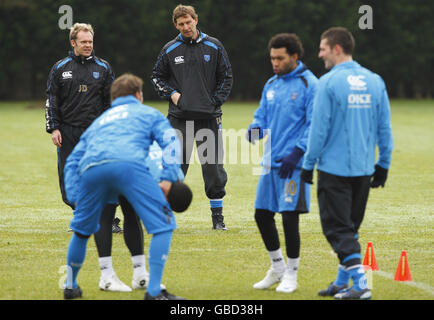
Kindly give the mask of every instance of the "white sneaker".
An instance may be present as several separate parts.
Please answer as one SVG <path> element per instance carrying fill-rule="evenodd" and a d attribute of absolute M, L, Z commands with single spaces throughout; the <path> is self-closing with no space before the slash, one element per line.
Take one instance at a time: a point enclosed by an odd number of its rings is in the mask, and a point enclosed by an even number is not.
<path fill-rule="evenodd" d="M 258 289 L 267 289 L 273 285 L 280 282 L 283 276 L 283 273 L 277 273 L 271 269 L 269 269 L 264 279 L 258 282 L 253 285 L 253 288 Z"/>
<path fill-rule="evenodd" d="M 297 273 L 293 271 L 291 271 L 291 272 L 287 270 L 283 275 L 282 279 L 279 285 L 276 289 L 277 292 L 287 293 L 291 293 L 295 291 L 297 287 Z"/>
<path fill-rule="evenodd" d="M 146 289 L 149 282 L 149 273 L 147 273 L 142 276 L 135 278 L 132 279 L 132 288 L 135 289 Z M 160 285 L 161 290 L 166 290 L 166 289 L 165 285 L 161 284 Z"/>
<path fill-rule="evenodd" d="M 116 274 L 113 274 L 111 277 L 107 278 L 100 278 L 99 287 L 102 290 L 107 291 L 126 292 L 130 292 L 133 290 L 125 284 L 118 278 Z"/>
<path fill-rule="evenodd" d="M 133 278 L 132 281 L 132 288 L 135 289 L 146 289 L 149 282 L 149 273 L 145 273 L 144 275 L 137 277 Z"/>

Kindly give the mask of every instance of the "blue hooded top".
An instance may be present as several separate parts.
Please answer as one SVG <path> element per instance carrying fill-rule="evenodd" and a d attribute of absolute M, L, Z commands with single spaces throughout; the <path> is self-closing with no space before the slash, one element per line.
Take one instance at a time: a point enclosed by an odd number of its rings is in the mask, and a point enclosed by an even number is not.
<path fill-rule="evenodd" d="M 263 89 L 259 107 L 255 112 L 253 121 L 249 128 L 259 127 L 268 135 L 268 139 L 265 144 L 262 166 L 270 168 L 279 168 L 282 164 L 275 162 L 291 153 L 296 146 L 305 152 L 311 118 L 314 96 L 316 91 L 318 79 L 313 74 L 301 61 L 298 61 L 298 66 L 291 72 L 280 76 L 276 74 L 268 80 Z M 301 167 L 302 161 L 301 159 L 297 167 Z"/>

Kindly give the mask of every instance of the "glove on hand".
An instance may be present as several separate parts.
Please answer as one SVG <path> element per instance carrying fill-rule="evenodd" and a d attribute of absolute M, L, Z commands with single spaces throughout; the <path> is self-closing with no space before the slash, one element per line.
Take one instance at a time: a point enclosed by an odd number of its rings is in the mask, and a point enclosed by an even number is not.
<path fill-rule="evenodd" d="M 305 181 L 306 183 L 313 184 L 313 170 L 308 170 L 302 169 L 301 172 L 301 179 Z"/>
<path fill-rule="evenodd" d="M 388 170 L 381 167 L 382 166 L 376 165 L 375 166 L 375 171 L 373 175 L 373 179 L 371 181 L 371 186 L 372 188 L 376 188 L 380 186 L 383 188 L 387 179 Z"/>
<path fill-rule="evenodd" d="M 255 144 L 255 141 L 263 138 L 263 129 L 258 126 L 249 126 L 249 127 L 246 134 L 246 139 L 253 144 Z"/>
<path fill-rule="evenodd" d="M 277 163 L 283 162 L 282 163 L 278 173 L 281 179 L 291 178 L 291 177 L 296 166 L 299 161 L 304 154 L 304 151 L 297 147 L 295 147 L 291 153 L 285 157 L 281 159 L 276 160 Z"/>

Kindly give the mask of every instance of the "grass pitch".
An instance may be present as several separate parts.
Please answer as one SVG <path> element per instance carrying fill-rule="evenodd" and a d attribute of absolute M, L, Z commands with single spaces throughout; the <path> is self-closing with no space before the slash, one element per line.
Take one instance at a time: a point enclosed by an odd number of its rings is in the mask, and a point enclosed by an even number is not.
<path fill-rule="evenodd" d="M 177 215 L 178 228 L 175 232 L 163 279 L 170 292 L 195 300 L 304 300 L 319 299 L 316 293 L 336 277 L 337 261 L 321 230 L 315 189 L 317 184 L 312 187 L 311 212 L 300 218 L 301 244 L 301 259 L 299 271 L 299 288 L 292 294 L 276 293 L 273 289 L 262 291 L 252 289 L 253 283 L 262 279 L 269 266 L 269 259 L 253 218 L 255 194 L 258 176 L 251 174 L 254 164 L 228 163 L 225 167 L 228 174 L 227 195 L 224 199 L 224 214 L 228 232 L 212 231 L 209 203 L 205 196 L 200 167 L 197 161 L 190 168 L 186 180 L 194 192 L 193 203 L 187 212 Z M 67 232 L 72 213 L 62 202 L 58 185 L 56 149 L 45 131 L 44 108 L 29 108 L 29 103 L 3 102 L 0 106 L 0 300 L 64 299 L 59 284 L 63 281 L 67 247 L 71 234 Z M 434 100 L 415 101 L 392 101 L 392 121 L 395 143 L 392 164 L 385 188 L 371 191 L 364 222 L 359 233 L 363 256 L 368 241 L 373 242 L 374 250 L 380 270 L 372 274 L 373 300 L 432 300 L 434 296 L 434 168 Z M 143 299 L 143 291 L 128 293 L 112 293 L 99 291 L 98 284 L 100 274 L 94 240 L 90 239 L 88 246 L 86 260 L 77 280 L 85 293 L 83 299 Z M 247 129 L 258 103 L 228 103 L 224 106 L 223 129 Z M 132 274 L 132 263 L 122 235 L 113 235 L 113 256 L 115 270 L 122 281 L 130 285 Z M 402 249 L 406 250 L 413 282 L 398 282 L 393 280 Z M 285 253 L 280 216 L 275 215 L 281 238 L 282 249 Z M 166 103 L 148 102 L 153 106 L 166 113 Z M 145 235 L 146 251 L 151 237 Z M 117 215 L 123 221 L 122 213 L 118 208 Z"/>

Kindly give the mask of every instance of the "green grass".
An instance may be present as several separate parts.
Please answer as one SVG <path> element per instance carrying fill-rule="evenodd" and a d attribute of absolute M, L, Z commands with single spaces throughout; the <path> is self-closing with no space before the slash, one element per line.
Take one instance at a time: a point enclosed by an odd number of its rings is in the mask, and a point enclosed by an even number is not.
<path fill-rule="evenodd" d="M 211 230 L 209 203 L 204 193 L 200 167 L 197 162 L 190 167 L 186 182 L 192 187 L 194 194 L 193 203 L 187 212 L 177 215 L 178 228 L 175 233 L 163 280 L 170 291 L 191 299 L 218 300 L 222 299 L 261 300 L 271 299 L 276 300 L 318 299 L 317 291 L 334 279 L 338 262 L 322 234 L 314 185 L 312 190 L 311 213 L 302 216 L 300 224 L 301 236 L 301 260 L 299 272 L 299 287 L 294 294 L 278 294 L 274 290 L 256 291 L 251 285 L 262 278 L 269 266 L 269 259 L 253 219 L 253 207 L 258 176 L 252 175 L 252 164 L 229 164 L 225 166 L 228 174 L 227 195 L 224 200 L 224 213 L 229 232 L 216 232 Z M 67 247 L 71 234 L 67 232 L 72 213 L 62 202 L 58 185 L 56 150 L 45 130 L 44 108 L 28 108 L 29 103 L 3 102 L 0 106 L 0 299 L 63 299 L 58 284 L 63 274 L 58 272 L 65 263 Z M 395 143 L 392 165 L 386 187 L 371 192 L 364 222 L 360 231 L 360 242 L 364 253 L 368 241 L 372 242 L 381 273 L 373 273 L 373 299 L 432 300 L 434 296 L 434 183 L 434 100 L 414 101 L 392 101 L 392 121 Z M 98 290 L 99 272 L 95 243 L 90 240 L 84 265 L 79 275 L 79 282 L 84 291 L 84 299 L 143 299 L 143 291 L 128 293 L 109 293 Z M 248 127 L 257 103 L 227 103 L 224 107 L 223 128 L 239 130 Z M 120 279 L 130 285 L 132 273 L 132 266 L 129 254 L 121 235 L 114 235 L 113 250 L 114 265 Z M 402 249 L 407 251 L 412 276 L 415 286 L 392 280 Z M 165 113 L 166 103 L 149 102 Z M 284 248 L 281 219 L 277 217 L 283 252 Z M 146 235 L 144 248 L 148 247 L 150 236 Z M 119 209 L 116 214 L 123 219 Z"/>

